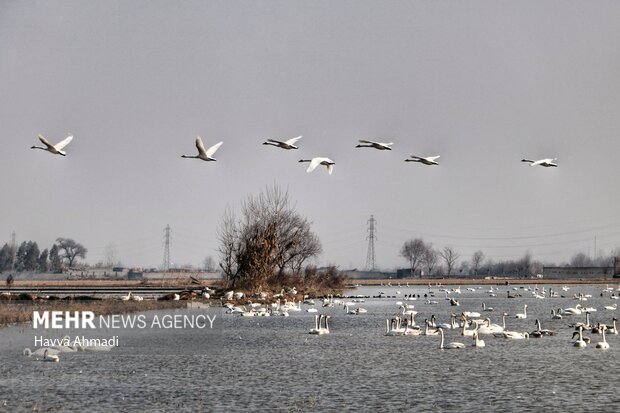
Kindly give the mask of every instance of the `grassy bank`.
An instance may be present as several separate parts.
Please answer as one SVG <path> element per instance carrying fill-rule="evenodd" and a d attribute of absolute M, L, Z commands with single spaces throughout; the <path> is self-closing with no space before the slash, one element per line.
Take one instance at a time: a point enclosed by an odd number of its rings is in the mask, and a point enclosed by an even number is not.
<path fill-rule="evenodd" d="M 91 311 L 98 315 L 122 314 L 127 313 L 154 310 L 173 308 L 184 308 L 188 305 L 186 301 L 158 301 L 154 300 L 136 301 L 109 300 L 61 300 L 47 301 L 43 300 L 29 301 L 0 301 L 0 327 L 6 326 L 12 324 L 32 321 L 33 311 Z"/>

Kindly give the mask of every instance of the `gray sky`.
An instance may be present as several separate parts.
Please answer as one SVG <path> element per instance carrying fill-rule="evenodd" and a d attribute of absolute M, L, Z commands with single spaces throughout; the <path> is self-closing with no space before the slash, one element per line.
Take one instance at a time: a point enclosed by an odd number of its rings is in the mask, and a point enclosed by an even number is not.
<path fill-rule="evenodd" d="M 124 265 L 159 266 L 163 258 L 163 228 L 172 225 L 172 262 L 199 265 L 207 255 L 217 256 L 216 227 L 227 205 L 237 207 L 244 198 L 275 182 L 288 189 L 300 213 L 310 219 L 325 248 L 319 263 L 363 268 L 366 258 L 367 221 L 372 213 L 377 220 L 377 263 L 382 269 L 407 265 L 398 252 L 404 241 L 419 236 L 439 247 L 453 245 L 467 260 L 477 248 L 493 259 L 519 258 L 528 249 L 536 259 L 562 262 L 578 251 L 593 253 L 594 243 L 606 253 L 620 245 L 619 179 L 620 127 L 620 2 L 518 1 L 6 1 L 0 2 L 0 172 L 0 242 L 8 242 L 13 229 L 19 241 L 36 240 L 42 248 L 51 246 L 56 237 L 71 237 L 89 248 L 88 263 L 104 260 L 104 246 L 113 242 Z M 39 132 L 55 143 L 71 132 L 75 137 L 64 158 L 29 149 Z M 201 135 L 207 146 L 224 140 L 212 163 L 179 158 L 184 153 L 194 154 L 195 135 Z M 297 159 L 327 155 L 337 163 L 332 177 L 322 167 L 308 175 Z M 288 138 L 303 134 L 298 152 L 260 145 L 268 137 Z M 353 148 L 360 137 L 395 143 L 392 152 Z M 438 168 L 402 162 L 411 153 L 441 156 Z M 558 157 L 559 168 L 528 167 L 520 158 Z"/>

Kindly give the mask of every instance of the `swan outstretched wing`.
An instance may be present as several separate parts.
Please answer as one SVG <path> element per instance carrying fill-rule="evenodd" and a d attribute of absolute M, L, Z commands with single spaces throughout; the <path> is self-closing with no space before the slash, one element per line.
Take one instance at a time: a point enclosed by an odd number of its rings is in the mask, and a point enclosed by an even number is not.
<path fill-rule="evenodd" d="M 268 142 L 270 142 L 278 144 L 284 144 L 285 142 L 279 140 L 273 139 L 267 139 Z"/>
<path fill-rule="evenodd" d="M 324 158 L 313 158 L 310 163 L 308 169 L 307 167 L 307 172 L 309 173 L 313 171 L 319 165 L 320 165 L 323 159 Z"/>
<path fill-rule="evenodd" d="M 432 156 L 425 158 L 430 161 L 431 161 L 431 162 L 436 160 L 437 159 L 441 157 L 438 155 L 436 156 Z"/>
<path fill-rule="evenodd" d="M 221 141 L 208 148 L 206 152 L 206 156 L 211 157 L 218 149 L 223 143 L 223 141 Z"/>
<path fill-rule="evenodd" d="M 367 140 L 363 140 L 362 139 L 358 140 L 359 143 L 372 144 L 377 144 L 377 142 Z"/>
<path fill-rule="evenodd" d="M 69 136 L 55 145 L 54 144 L 54 148 L 58 151 L 60 151 L 73 140 L 73 135 L 69 135 Z"/>
<path fill-rule="evenodd" d="M 284 143 L 288 145 L 292 145 L 300 139 L 303 137 L 301 136 L 297 136 L 299 137 L 292 138 L 284 142 Z"/>
<path fill-rule="evenodd" d="M 200 136 L 197 136 L 195 143 L 200 156 L 207 156 L 207 154 L 204 145 Z"/>
<path fill-rule="evenodd" d="M 41 142 L 47 147 L 50 149 L 54 149 L 54 146 L 49 143 L 46 139 L 46 138 L 39 134 L 38 137 Z"/>

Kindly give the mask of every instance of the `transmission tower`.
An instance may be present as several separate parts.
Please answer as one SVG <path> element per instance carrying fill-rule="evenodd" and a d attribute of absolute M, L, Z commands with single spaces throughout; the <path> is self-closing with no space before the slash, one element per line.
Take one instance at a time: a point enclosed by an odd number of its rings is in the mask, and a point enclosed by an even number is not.
<path fill-rule="evenodd" d="M 368 230 L 369 235 L 367 236 L 368 242 L 368 246 L 366 264 L 366 269 L 371 271 L 375 271 L 375 248 L 374 244 L 376 239 L 375 231 L 375 227 L 376 221 L 372 214 L 368 222 Z"/>
<path fill-rule="evenodd" d="M 164 230 L 164 249 L 163 270 L 165 271 L 169 271 L 170 269 L 170 238 L 171 230 L 170 225 L 167 225 Z"/>

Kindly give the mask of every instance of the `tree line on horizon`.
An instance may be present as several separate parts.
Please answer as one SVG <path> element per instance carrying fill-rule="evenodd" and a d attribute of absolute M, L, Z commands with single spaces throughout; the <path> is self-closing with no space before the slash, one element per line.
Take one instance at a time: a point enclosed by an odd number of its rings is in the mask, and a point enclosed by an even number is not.
<path fill-rule="evenodd" d="M 36 241 L 23 241 L 18 247 L 6 242 L 0 250 L 0 272 L 14 271 L 17 272 L 61 272 L 66 267 L 72 267 L 76 262 L 77 258 L 85 259 L 88 250 L 81 244 L 69 238 L 57 238 L 51 248 L 46 248 L 41 251 Z"/>
<path fill-rule="evenodd" d="M 453 247 L 447 246 L 440 249 L 434 247 L 432 243 L 427 243 L 421 237 L 405 241 L 400 251 L 400 255 L 408 261 L 410 276 L 448 276 L 452 275 L 469 276 L 504 275 L 522 277 L 529 277 L 543 272 L 543 266 L 559 266 L 554 263 L 544 262 L 533 259 L 532 255 L 528 250 L 520 259 L 495 261 L 486 258 L 484 252 L 480 250 L 474 252 L 469 260 L 458 260 L 462 257 Z M 620 248 L 616 248 L 609 255 L 601 254 L 593 258 L 582 252 L 575 253 L 569 261 L 559 265 L 567 267 L 612 267 L 614 262 L 614 257 L 620 256 Z"/>

